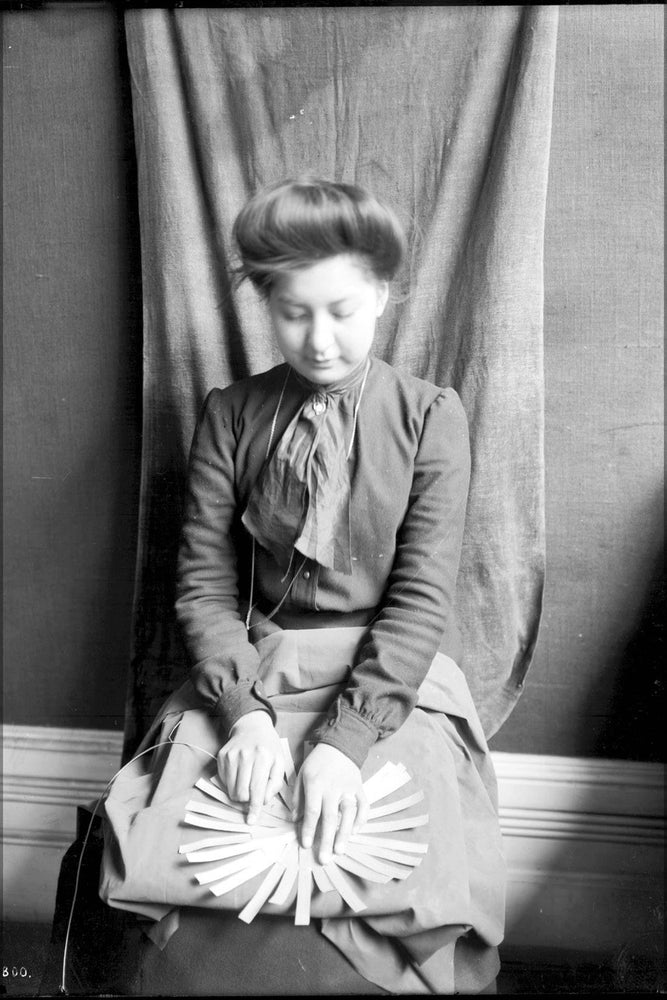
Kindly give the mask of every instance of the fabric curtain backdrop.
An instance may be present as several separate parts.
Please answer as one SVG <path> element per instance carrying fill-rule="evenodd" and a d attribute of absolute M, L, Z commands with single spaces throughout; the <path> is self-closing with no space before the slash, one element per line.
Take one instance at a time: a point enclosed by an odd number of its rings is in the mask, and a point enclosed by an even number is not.
<path fill-rule="evenodd" d="M 135 9 L 125 13 L 138 158 L 144 307 L 144 413 L 141 501 L 131 674 L 129 684 L 125 757 L 135 748 L 164 697 L 180 683 L 188 669 L 173 618 L 175 564 L 187 457 L 197 413 L 208 391 L 281 362 L 263 306 L 249 285 L 233 288 L 231 229 L 237 210 L 263 184 L 305 173 L 364 185 L 394 206 L 408 231 L 410 250 L 392 302 L 380 325 L 374 352 L 393 365 L 460 393 L 471 426 L 472 480 L 459 583 L 459 606 L 466 651 L 463 667 L 488 736 L 509 714 L 523 685 L 538 633 L 544 578 L 542 261 L 557 17 L 557 6 L 342 8 Z"/>

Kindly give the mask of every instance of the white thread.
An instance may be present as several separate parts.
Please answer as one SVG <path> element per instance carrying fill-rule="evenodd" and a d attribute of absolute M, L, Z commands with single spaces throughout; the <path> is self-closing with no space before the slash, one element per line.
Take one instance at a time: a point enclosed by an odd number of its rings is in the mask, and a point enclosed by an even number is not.
<path fill-rule="evenodd" d="M 265 459 L 268 459 L 275 431 L 277 419 L 282 402 L 286 386 L 290 375 L 291 370 L 288 366 L 288 370 L 283 384 L 278 402 L 271 426 L 269 439 L 266 452 Z"/>
<path fill-rule="evenodd" d="M 251 573 L 250 583 L 249 604 L 245 622 L 246 631 L 250 632 L 251 625 L 250 623 L 252 611 L 254 610 L 254 593 L 255 571 L 256 549 L 256 541 L 254 536 L 252 536 Z M 278 402 L 273 418 L 266 450 L 265 461 L 268 459 L 275 432 L 276 425 L 284 394 L 290 376 L 291 370 L 289 366 L 286 375 L 281 391 Z"/>
<path fill-rule="evenodd" d="M 93 810 L 83 842 L 77 868 L 71 906 L 66 931 L 63 951 L 62 972 L 59 992 L 65 995 L 69 995 L 66 986 L 66 968 L 70 934 L 83 861 L 84 854 L 92 829 L 93 823 L 100 805 L 115 779 L 131 764 L 144 755 L 162 746 L 171 745 L 179 745 L 188 747 L 206 754 L 215 762 L 216 756 L 204 748 L 182 741 L 173 740 L 172 736 L 180 724 L 180 719 L 171 731 L 167 740 L 149 747 L 139 753 L 119 769 L 108 782 L 98 799 Z"/>
<path fill-rule="evenodd" d="M 284 574 L 281 578 L 280 583 L 284 583 L 287 579 L 291 570 L 294 556 L 295 549 L 292 549 L 289 561 L 288 566 Z"/>
<path fill-rule="evenodd" d="M 141 757 L 163 746 L 184 746 L 206 754 L 216 762 L 216 756 L 206 749 L 184 741 L 177 741 L 172 738 L 180 723 L 180 719 L 172 729 L 167 740 L 151 746 L 140 752 L 117 771 L 108 782 L 97 800 L 90 819 L 82 845 L 76 872 L 75 881 L 63 948 L 62 974 L 59 989 L 62 994 L 69 995 L 66 985 L 66 975 L 67 955 L 73 917 L 79 885 L 84 855 L 98 810 L 111 785 L 124 770 Z M 362 383 L 359 397 L 354 412 L 352 434 L 345 460 L 349 460 L 355 437 L 358 413 L 371 363 L 367 362 L 366 369 Z M 291 370 L 288 368 L 272 422 L 266 454 L 268 459 L 274 435 L 278 416 Z M 253 536 L 252 545 L 251 578 L 249 607 L 246 619 L 246 627 L 248 631 L 255 626 L 250 625 L 250 617 L 253 609 L 255 558 L 255 539 Z M 278 611 L 288 596 L 307 559 L 305 555 L 282 598 L 266 618 L 270 620 Z M 293 562 L 291 557 L 287 572 Z"/>
<path fill-rule="evenodd" d="M 256 551 L 256 544 L 254 536 L 252 536 L 251 569 L 249 601 L 248 610 L 245 621 L 246 630 L 250 631 L 250 620 L 252 612 L 254 608 L 253 602 L 254 598 L 255 559 Z"/>
<path fill-rule="evenodd" d="M 364 375 L 358 400 L 354 410 L 352 434 L 348 450 L 346 456 L 346 460 L 349 460 L 353 445 L 356 433 L 357 419 L 359 409 L 370 367 L 370 361 L 367 361 L 366 371 Z"/>
<path fill-rule="evenodd" d="M 281 599 L 274 607 L 268 615 L 264 616 L 265 620 L 269 621 L 275 616 L 289 595 L 292 588 L 307 561 L 307 556 L 304 556 L 301 562 Z M 261 623 L 257 622 L 253 625 L 248 625 L 248 631 Z"/>

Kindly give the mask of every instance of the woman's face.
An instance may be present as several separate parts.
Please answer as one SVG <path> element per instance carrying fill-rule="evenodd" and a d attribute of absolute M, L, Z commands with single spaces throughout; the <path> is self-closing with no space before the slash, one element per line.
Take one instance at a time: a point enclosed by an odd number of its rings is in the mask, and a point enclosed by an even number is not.
<path fill-rule="evenodd" d="M 388 293 L 388 282 L 378 281 L 356 256 L 339 255 L 294 271 L 286 271 L 274 280 L 269 297 L 269 305 L 276 341 L 286 361 L 301 375 L 314 383 L 325 385 L 344 379 L 363 361 L 370 351 L 374 336 L 376 321 L 385 309 Z"/>

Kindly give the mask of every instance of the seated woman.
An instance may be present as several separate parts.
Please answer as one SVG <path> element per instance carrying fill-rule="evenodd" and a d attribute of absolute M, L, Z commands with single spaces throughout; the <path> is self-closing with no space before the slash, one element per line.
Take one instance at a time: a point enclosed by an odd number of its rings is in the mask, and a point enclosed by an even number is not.
<path fill-rule="evenodd" d="M 382 888 L 348 874 L 363 905 L 355 910 L 337 893 L 313 891 L 310 924 L 294 926 L 295 890 L 281 906 L 269 899 L 250 927 L 236 919 L 262 878 L 231 894 L 205 900 L 185 888 L 154 899 L 178 907 L 178 929 L 158 948 L 146 940 L 135 948 L 135 972 L 125 991 L 238 994 L 395 992 L 470 993 L 492 991 L 504 913 L 504 874 L 491 761 L 461 668 L 462 651 L 455 613 L 455 590 L 469 483 L 470 459 L 466 417 L 457 394 L 394 369 L 371 354 L 376 328 L 404 250 L 404 236 L 393 213 L 358 186 L 308 180 L 277 184 L 250 199 L 233 227 L 244 276 L 265 300 L 284 364 L 207 395 L 194 436 L 178 572 L 177 615 L 192 665 L 191 681 L 166 704 L 143 746 L 167 739 L 189 712 L 204 729 L 179 728 L 173 750 L 153 761 L 145 797 L 146 810 L 170 800 L 172 780 L 190 789 L 197 772 L 167 764 L 178 739 L 209 749 L 218 760 L 198 760 L 199 774 L 215 772 L 230 801 L 242 804 L 248 828 L 258 824 L 283 787 L 286 737 L 297 766 L 292 802 L 298 842 L 316 872 L 335 863 L 372 828 L 367 780 L 389 761 L 404 767 L 426 801 L 427 823 L 418 832 L 429 847 L 420 864 Z M 125 795 L 119 781 L 109 795 L 102 893 L 111 904 L 150 915 L 150 892 L 127 886 L 128 872 L 171 863 L 175 841 L 167 835 L 129 846 L 122 838 L 135 822 L 120 820 Z"/>

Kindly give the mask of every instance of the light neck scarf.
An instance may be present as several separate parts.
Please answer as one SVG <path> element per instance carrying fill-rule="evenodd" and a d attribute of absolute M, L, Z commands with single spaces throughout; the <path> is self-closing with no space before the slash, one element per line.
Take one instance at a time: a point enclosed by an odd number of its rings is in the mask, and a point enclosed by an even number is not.
<path fill-rule="evenodd" d="M 344 380 L 324 386 L 311 383 L 290 368 L 287 378 L 294 378 L 307 392 L 305 400 L 287 427 L 272 454 L 270 441 L 266 461 L 251 493 L 241 522 L 258 543 L 271 552 L 281 569 L 288 570 L 294 551 L 326 568 L 348 575 L 352 573 L 350 519 L 350 493 L 349 460 L 356 431 L 357 415 L 370 366 L 368 357 Z M 274 415 L 274 426 L 282 399 L 282 393 Z"/>

